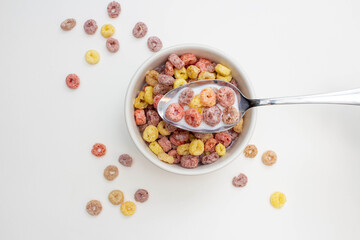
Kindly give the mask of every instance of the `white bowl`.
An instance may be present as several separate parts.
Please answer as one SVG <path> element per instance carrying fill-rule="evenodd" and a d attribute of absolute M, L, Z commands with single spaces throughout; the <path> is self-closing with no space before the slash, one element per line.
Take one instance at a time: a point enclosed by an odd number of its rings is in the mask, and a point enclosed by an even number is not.
<path fill-rule="evenodd" d="M 135 123 L 134 116 L 134 108 L 133 106 L 134 100 L 138 93 L 143 87 L 146 72 L 164 63 L 172 52 L 180 55 L 187 53 L 194 53 L 196 56 L 204 58 L 223 64 L 231 69 L 233 77 L 238 81 L 239 87 L 246 97 L 254 98 L 254 93 L 251 84 L 240 66 L 233 58 L 219 50 L 212 47 L 198 44 L 183 44 L 167 48 L 155 54 L 144 62 L 135 73 L 128 87 L 125 102 L 125 115 L 127 127 L 132 139 L 139 150 L 146 158 L 159 167 L 170 172 L 185 175 L 198 175 L 212 172 L 225 166 L 237 158 L 245 147 L 250 139 L 254 130 L 256 119 L 256 112 L 251 110 L 245 114 L 244 120 L 243 131 L 227 153 L 216 162 L 208 165 L 199 165 L 199 167 L 192 169 L 187 169 L 175 164 L 171 165 L 163 162 L 158 159 L 155 154 L 151 152 L 144 140 L 142 139 L 142 135 Z"/>

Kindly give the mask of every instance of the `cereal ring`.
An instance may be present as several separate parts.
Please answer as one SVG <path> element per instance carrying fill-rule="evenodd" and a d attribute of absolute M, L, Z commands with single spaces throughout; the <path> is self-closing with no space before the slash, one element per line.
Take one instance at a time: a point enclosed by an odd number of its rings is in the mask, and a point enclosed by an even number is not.
<path fill-rule="evenodd" d="M 215 134 L 215 138 L 218 142 L 222 144 L 226 147 L 228 147 L 230 144 L 232 140 L 230 135 L 229 134 L 225 132 L 220 132 L 222 133 L 217 133 Z"/>
<path fill-rule="evenodd" d="M 146 123 L 146 119 L 145 112 L 143 109 L 138 109 L 134 111 L 134 113 L 136 125 L 142 125 Z"/>
<path fill-rule="evenodd" d="M 189 140 L 189 132 L 187 131 L 175 131 L 175 132 L 171 134 L 170 138 L 169 138 L 171 143 L 177 146 L 184 144 Z"/>
<path fill-rule="evenodd" d="M 183 118 L 184 114 L 184 110 L 182 106 L 180 104 L 176 103 L 171 103 L 167 108 L 165 114 L 166 118 L 170 120 L 171 121 L 177 122 L 181 120 Z"/>
<path fill-rule="evenodd" d="M 91 153 L 97 157 L 100 157 L 105 155 L 106 153 L 106 147 L 105 145 L 100 143 L 95 143 L 97 144 L 94 144 L 91 152 L 93 152 Z"/>
<path fill-rule="evenodd" d="M 158 95 L 160 94 L 164 95 L 169 91 L 171 90 L 171 86 L 169 86 L 161 84 L 157 84 L 153 89 L 153 93 L 154 95 Z"/>
<path fill-rule="evenodd" d="M 88 202 L 86 206 L 86 211 L 92 216 L 96 216 L 100 214 L 102 210 L 102 205 L 100 201 L 96 200 L 92 200 Z"/>
<path fill-rule="evenodd" d="M 238 133 L 241 133 L 243 128 L 243 117 L 233 128 L 234 131 Z"/>
<path fill-rule="evenodd" d="M 194 108 L 198 108 L 202 107 L 201 101 L 200 98 L 200 94 L 196 94 L 198 95 L 195 95 L 188 105 L 190 106 L 188 107 Z"/>
<path fill-rule="evenodd" d="M 146 113 L 146 116 L 148 124 L 151 125 L 157 126 L 160 121 L 160 117 L 157 112 L 157 111 L 152 110 L 148 110 Z"/>
<path fill-rule="evenodd" d="M 61 30 L 68 31 L 74 28 L 76 24 L 76 20 L 72 18 L 70 18 L 65 20 L 61 23 L 60 27 L 63 29 Z"/>
<path fill-rule="evenodd" d="M 189 153 L 192 155 L 198 156 L 202 154 L 204 151 L 204 145 L 203 141 L 199 140 L 194 140 L 190 143 L 189 148 Z"/>
<path fill-rule="evenodd" d="M 191 66 L 188 66 L 186 70 L 187 70 L 187 74 L 190 79 L 195 79 L 197 78 L 199 73 L 200 73 L 200 69 L 194 65 L 189 65 Z"/>
<path fill-rule="evenodd" d="M 182 156 L 185 155 L 189 155 L 189 148 L 190 144 L 188 142 L 187 144 L 183 144 L 177 147 L 176 150 L 178 154 Z"/>
<path fill-rule="evenodd" d="M 144 202 L 148 200 L 149 196 L 148 191 L 144 189 L 139 189 L 135 192 L 134 197 L 135 201 L 143 203 Z"/>
<path fill-rule="evenodd" d="M 220 157 L 218 153 L 217 152 L 213 152 L 208 155 L 202 157 L 201 159 L 201 163 L 204 164 L 210 164 L 216 162 Z"/>
<path fill-rule="evenodd" d="M 158 125 L 157 126 L 158 131 L 161 135 L 165 136 L 170 135 L 170 133 L 165 127 L 165 123 L 164 121 L 160 121 Z"/>
<path fill-rule="evenodd" d="M 173 88 L 176 88 L 183 85 L 187 84 L 187 81 L 183 79 L 176 79 L 174 83 Z"/>
<path fill-rule="evenodd" d="M 216 76 L 216 79 L 221 80 L 228 82 L 230 82 L 232 78 L 232 76 L 231 75 L 227 76 L 223 76 L 218 73 Z"/>
<path fill-rule="evenodd" d="M 158 137 L 158 130 L 155 126 L 151 125 L 150 125 L 146 127 L 143 133 L 143 139 L 148 142 L 150 143 L 155 141 Z"/>
<path fill-rule="evenodd" d="M 134 214 L 136 210 L 136 207 L 135 203 L 134 203 L 130 201 L 125 201 L 127 202 L 122 203 L 120 207 L 121 212 L 126 216 L 130 216 Z"/>
<path fill-rule="evenodd" d="M 219 154 L 217 155 L 222 156 L 226 154 L 226 149 L 224 145 L 220 143 L 218 143 L 215 148 L 215 151 Z"/>
<path fill-rule="evenodd" d="M 253 158 L 257 155 L 258 151 L 256 146 L 254 145 L 249 145 L 244 149 L 244 153 L 245 157 L 252 158 Z"/>
<path fill-rule="evenodd" d="M 166 153 L 164 152 L 158 154 L 158 159 L 164 162 L 169 164 L 173 164 L 174 162 L 174 158 Z"/>
<path fill-rule="evenodd" d="M 110 52 L 114 53 L 118 51 L 120 46 L 119 47 L 119 43 L 117 39 L 113 38 L 108 38 L 106 42 L 106 46 L 109 52 Z"/>
<path fill-rule="evenodd" d="M 273 193 L 270 197 L 270 202 L 273 207 L 279 209 L 283 207 L 286 202 L 286 195 L 285 197 L 284 193 L 278 192 Z"/>
<path fill-rule="evenodd" d="M 144 89 L 144 99 L 146 103 L 151 104 L 148 106 L 150 106 L 154 103 L 153 94 L 153 87 L 151 86 L 146 86 Z"/>
<path fill-rule="evenodd" d="M 240 175 L 234 177 L 232 181 L 233 186 L 238 187 L 242 187 L 246 186 L 248 180 L 246 175 L 242 173 L 238 174 Z"/>
<path fill-rule="evenodd" d="M 148 38 L 147 44 L 149 49 L 154 52 L 158 52 L 162 47 L 163 45 L 161 41 L 158 37 L 154 36 L 152 36 Z"/>
<path fill-rule="evenodd" d="M 153 105 L 156 110 L 157 108 L 158 103 L 163 96 L 162 94 L 159 94 L 155 96 L 153 100 Z"/>
<path fill-rule="evenodd" d="M 207 59 L 201 58 L 200 58 L 195 64 L 196 68 L 197 67 L 203 72 L 207 71 L 207 66 L 213 63 L 210 63 L 212 62 Z"/>
<path fill-rule="evenodd" d="M 159 73 L 157 71 L 153 70 L 146 72 L 145 80 L 148 85 L 155 87 L 158 83 L 158 77 Z"/>
<path fill-rule="evenodd" d="M 200 100 L 203 106 L 207 107 L 211 107 L 215 105 L 216 103 L 216 97 L 215 93 L 212 88 L 208 87 L 206 88 L 204 88 L 200 93 Z"/>
<path fill-rule="evenodd" d="M 151 142 L 149 145 L 150 150 L 156 155 L 160 154 L 160 153 L 164 152 L 164 151 L 158 142 L 154 141 L 155 142 Z"/>
<path fill-rule="evenodd" d="M 205 143 L 204 147 L 204 151 L 209 152 L 215 152 L 215 147 L 218 142 L 216 139 L 212 138 L 210 139 L 208 139 Z"/>
<path fill-rule="evenodd" d="M 231 74 L 231 70 L 228 68 L 221 64 L 217 64 L 215 68 L 215 71 L 223 76 L 227 76 Z"/>
<path fill-rule="evenodd" d="M 128 154 L 121 154 L 118 159 L 119 163 L 126 167 L 131 167 L 133 162 L 133 161 L 132 157 Z"/>
<path fill-rule="evenodd" d="M 180 162 L 180 160 L 181 156 L 176 152 L 178 151 L 174 149 L 170 151 L 169 150 L 168 155 L 173 157 L 174 158 L 174 162 L 172 163 L 176 164 Z"/>
<path fill-rule="evenodd" d="M 164 152 L 168 152 L 169 151 L 172 149 L 171 143 L 168 138 L 164 136 L 165 137 L 163 137 L 158 140 L 158 144 L 160 145 Z"/>
<path fill-rule="evenodd" d="M 240 115 L 239 116 L 239 112 L 235 107 L 231 106 L 228 106 L 230 107 L 226 107 L 223 111 L 222 120 L 225 124 L 232 124 L 236 123 L 239 119 Z"/>
<path fill-rule="evenodd" d="M 184 67 L 180 69 L 175 68 L 174 71 L 174 75 L 176 79 L 184 79 L 184 80 L 188 79 L 187 71 L 185 67 Z"/>
<path fill-rule="evenodd" d="M 186 123 L 193 127 L 197 127 L 201 124 L 202 120 L 202 116 L 201 115 L 198 111 L 199 110 L 191 108 L 185 111 L 184 119 L 185 118 Z"/>
<path fill-rule="evenodd" d="M 158 78 L 158 82 L 161 84 L 170 86 L 174 84 L 175 80 L 173 77 L 165 74 L 159 74 Z"/>
<path fill-rule="evenodd" d="M 86 33 L 90 35 L 91 35 L 95 34 L 96 30 L 97 32 L 98 26 L 95 20 L 91 19 L 90 19 L 85 22 L 83 27 L 85 32 Z"/>
<path fill-rule="evenodd" d="M 140 91 L 137 98 L 135 98 L 134 103 L 134 107 L 138 109 L 145 109 L 148 105 L 145 101 L 145 95 L 144 91 Z"/>
<path fill-rule="evenodd" d="M 220 105 L 224 107 L 227 107 L 233 105 L 235 102 L 235 94 L 233 90 L 231 88 L 227 87 L 221 87 L 218 91 L 217 95 L 217 99 Z"/>
<path fill-rule="evenodd" d="M 197 167 L 199 162 L 199 158 L 198 156 L 186 155 L 184 156 L 182 156 L 180 161 L 180 165 L 185 168 L 195 168 Z"/>
<path fill-rule="evenodd" d="M 219 107 L 215 105 L 209 108 L 204 108 L 202 113 L 204 122 L 208 125 L 211 126 L 215 126 L 220 122 L 221 118 L 221 111 Z"/>
<path fill-rule="evenodd" d="M 74 89 L 78 88 L 80 83 L 80 81 L 79 77 L 75 74 L 69 74 L 66 78 L 66 83 L 69 88 Z"/>
<path fill-rule="evenodd" d="M 118 169 L 117 167 L 113 165 L 111 165 L 107 166 L 104 170 L 104 176 L 107 180 L 111 181 L 115 179 L 118 175 L 119 171 L 118 173 Z"/>
<path fill-rule="evenodd" d="M 170 131 L 168 132 L 173 132 L 177 130 L 178 128 L 166 122 L 165 121 L 165 126 L 166 130 Z"/>
<path fill-rule="evenodd" d="M 94 65 L 92 64 L 97 64 L 99 62 L 100 58 L 100 54 L 95 50 L 88 50 L 85 55 L 85 58 L 88 63 Z"/>
<path fill-rule="evenodd" d="M 143 37 L 147 34 L 148 28 L 146 24 L 142 22 L 137 22 L 132 31 L 133 36 L 137 38 L 141 38 Z"/>
<path fill-rule="evenodd" d="M 169 61 L 166 61 L 165 66 L 164 72 L 166 75 L 173 76 L 174 74 L 174 68 L 173 64 Z"/>
<path fill-rule="evenodd" d="M 190 88 L 186 88 L 180 93 L 179 98 L 178 100 L 179 104 L 184 105 L 188 105 L 192 100 L 194 96 L 194 91 Z"/>
<path fill-rule="evenodd" d="M 101 29 L 101 33 L 104 38 L 108 38 L 112 36 L 115 32 L 115 27 L 113 25 L 109 24 L 104 24 L 106 25 L 103 25 Z"/>
<path fill-rule="evenodd" d="M 121 205 L 119 204 L 123 203 L 124 199 L 124 195 L 122 191 L 118 190 L 114 190 L 110 192 L 108 196 L 109 201 L 114 205 Z"/>
<path fill-rule="evenodd" d="M 277 156 L 275 152 L 273 151 L 266 151 L 262 156 L 262 160 L 263 164 L 266 164 L 264 165 L 270 166 L 276 163 L 277 159 Z"/>
<path fill-rule="evenodd" d="M 184 60 L 181 60 L 179 56 L 175 54 L 170 54 L 168 58 L 168 61 L 170 61 L 174 67 L 178 69 L 182 69 L 185 65 L 186 64 L 182 61 Z"/>
<path fill-rule="evenodd" d="M 213 138 L 213 134 L 211 133 L 194 133 L 195 137 L 200 139 L 204 142 L 205 142 L 210 139 Z"/>
<path fill-rule="evenodd" d="M 201 72 L 198 76 L 198 80 L 211 79 L 215 79 L 216 77 L 216 76 L 214 73 L 210 73 L 206 71 Z"/>
<path fill-rule="evenodd" d="M 118 17 L 121 11 L 121 7 L 119 3 L 115 1 L 111 2 L 110 2 L 107 7 L 107 11 L 110 18 L 114 18 Z"/>
<path fill-rule="evenodd" d="M 184 63 L 186 65 L 191 65 L 196 63 L 197 62 L 197 58 L 194 54 L 190 53 L 186 53 L 188 54 L 183 54 L 180 58 Z"/>
<path fill-rule="evenodd" d="M 213 63 L 206 65 L 206 71 L 212 73 L 215 71 L 215 66 L 218 64 L 214 63 Z"/>

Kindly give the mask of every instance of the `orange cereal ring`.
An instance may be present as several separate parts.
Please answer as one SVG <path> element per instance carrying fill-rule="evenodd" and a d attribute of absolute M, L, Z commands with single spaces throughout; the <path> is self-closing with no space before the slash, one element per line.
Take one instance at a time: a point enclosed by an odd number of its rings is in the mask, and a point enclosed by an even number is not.
<path fill-rule="evenodd" d="M 88 202 L 86 206 L 86 210 L 90 215 L 95 216 L 99 215 L 102 210 L 102 205 L 100 201 L 96 200 L 92 200 Z"/>
<path fill-rule="evenodd" d="M 256 146 L 254 145 L 249 145 L 244 149 L 244 153 L 245 157 L 252 158 L 253 158 L 257 155 L 258 151 Z"/>
<path fill-rule="evenodd" d="M 94 144 L 94 145 L 91 152 L 93 152 L 91 153 L 97 157 L 101 157 L 105 155 L 106 153 L 106 147 L 105 145 L 100 143 L 98 143 Z"/>
<path fill-rule="evenodd" d="M 262 161 L 265 165 L 270 166 L 276 163 L 277 160 L 277 156 L 275 152 L 273 151 L 266 151 L 262 156 Z"/>
<path fill-rule="evenodd" d="M 203 106 L 207 107 L 211 107 L 215 105 L 216 103 L 216 96 L 214 90 L 209 87 L 205 88 L 200 92 L 200 100 Z"/>

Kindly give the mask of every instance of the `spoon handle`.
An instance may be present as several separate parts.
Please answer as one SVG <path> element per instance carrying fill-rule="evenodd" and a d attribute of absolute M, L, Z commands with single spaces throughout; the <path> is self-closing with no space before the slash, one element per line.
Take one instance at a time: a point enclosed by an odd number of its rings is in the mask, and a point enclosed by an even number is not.
<path fill-rule="evenodd" d="M 249 99 L 249 107 L 253 107 L 271 105 L 295 104 L 331 104 L 354 105 L 360 105 L 360 88 L 351 90 L 338 92 L 322 94 L 312 95 L 299 96 L 289 97 L 272 98 L 258 99 Z"/>

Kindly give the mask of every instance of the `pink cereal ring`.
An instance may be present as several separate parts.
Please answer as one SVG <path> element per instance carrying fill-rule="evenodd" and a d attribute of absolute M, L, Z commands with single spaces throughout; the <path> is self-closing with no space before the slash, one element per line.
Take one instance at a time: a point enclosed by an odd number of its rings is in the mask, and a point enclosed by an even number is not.
<path fill-rule="evenodd" d="M 153 105 L 156 110 L 157 108 L 158 103 L 163 96 L 162 94 L 159 94 L 155 96 L 154 99 Z"/>
<path fill-rule="evenodd" d="M 202 120 L 202 116 L 201 115 L 197 109 L 189 108 L 191 109 L 186 110 L 185 113 L 185 119 L 186 123 L 193 127 L 197 127 L 201 124 Z"/>
<path fill-rule="evenodd" d="M 204 88 L 200 93 L 200 100 L 203 106 L 207 107 L 211 107 L 215 105 L 216 103 L 216 97 L 215 93 L 212 88 L 208 87 L 206 88 Z"/>
<path fill-rule="evenodd" d="M 185 168 L 195 168 L 197 167 L 199 162 L 199 157 L 197 156 L 189 155 L 185 155 L 183 156 L 182 156 L 180 161 L 180 165 Z"/>
<path fill-rule="evenodd" d="M 132 32 L 134 37 L 139 38 L 141 38 L 145 36 L 148 30 L 147 26 L 146 24 L 142 22 L 138 22 L 134 27 Z"/>
<path fill-rule="evenodd" d="M 121 11 L 121 7 L 119 3 L 115 1 L 111 2 L 110 2 L 107 7 L 108 14 L 110 18 L 114 18 L 118 17 Z"/>
<path fill-rule="evenodd" d="M 106 46 L 109 51 L 110 52 L 114 53 L 118 51 L 120 46 L 119 47 L 119 43 L 117 39 L 113 38 L 108 38 L 106 42 Z"/>
<path fill-rule="evenodd" d="M 69 88 L 74 89 L 78 88 L 80 83 L 80 81 L 79 77 L 75 74 L 69 74 L 66 78 L 66 83 Z"/>
<path fill-rule="evenodd" d="M 84 26 L 84 30 L 87 34 L 91 35 L 95 34 L 96 30 L 97 32 L 98 26 L 95 20 L 91 19 L 90 19 L 85 22 L 83 28 Z"/>
<path fill-rule="evenodd" d="M 196 66 L 202 71 L 208 71 L 207 66 L 211 64 L 211 60 L 210 62 L 208 59 L 201 58 L 196 62 L 195 66 Z"/>
<path fill-rule="evenodd" d="M 158 111 L 153 110 L 149 110 L 146 112 L 146 116 L 147 122 L 149 125 L 157 126 L 160 121 L 160 117 L 157 112 Z"/>
<path fill-rule="evenodd" d="M 233 105 L 235 102 L 235 94 L 233 90 L 231 88 L 227 87 L 222 87 L 218 90 L 217 95 L 217 99 L 220 105 L 224 107 L 227 107 Z"/>
<path fill-rule="evenodd" d="M 204 108 L 202 113 L 204 122 L 208 125 L 210 126 L 214 126 L 218 124 L 221 120 L 221 113 L 222 113 L 219 107 L 215 105 L 209 108 Z"/>
<path fill-rule="evenodd" d="M 173 157 L 174 159 L 174 164 L 176 164 L 180 162 L 180 158 L 181 156 L 176 152 L 178 151 L 174 149 L 170 151 L 169 150 L 168 155 L 169 155 Z"/>
<path fill-rule="evenodd" d="M 148 38 L 147 44 L 149 49 L 154 52 L 158 52 L 162 47 L 163 46 L 162 42 L 159 38 L 155 36 L 152 36 Z"/>
<path fill-rule="evenodd" d="M 202 164 L 209 164 L 213 163 L 218 160 L 220 156 L 219 156 L 217 152 L 213 152 L 208 155 L 204 156 L 201 160 Z"/>
<path fill-rule="evenodd" d="M 172 148 L 171 143 L 167 137 L 165 136 L 161 138 L 158 141 L 158 143 L 164 151 L 165 152 L 167 152 L 171 150 Z"/>
<path fill-rule="evenodd" d="M 185 89 L 180 93 L 178 102 L 180 103 L 178 104 L 184 105 L 188 105 L 190 103 L 194 96 L 194 92 L 191 88 L 187 88 Z"/>
<path fill-rule="evenodd" d="M 168 62 L 169 60 L 173 65 L 174 67 L 178 69 L 182 69 L 185 65 L 185 63 L 181 60 L 179 56 L 175 54 L 170 54 L 168 58 Z"/>
<path fill-rule="evenodd" d="M 145 112 L 143 109 L 136 109 L 134 113 L 136 125 L 142 125 L 146 123 L 146 119 Z"/>
<path fill-rule="evenodd" d="M 183 118 L 184 114 L 184 110 L 182 106 L 180 104 L 176 103 L 171 103 L 166 110 L 165 114 L 166 118 L 170 120 L 170 121 L 177 122 L 181 120 Z"/>
<path fill-rule="evenodd" d="M 239 116 L 239 111 L 234 107 L 233 106 L 229 106 L 223 110 L 222 121 L 226 124 L 232 124 L 236 123 L 239 119 L 240 115 Z"/>
<path fill-rule="evenodd" d="M 174 68 L 173 64 L 169 61 L 168 60 L 165 64 L 165 68 L 164 71 L 166 75 L 173 76 L 174 74 Z"/>
<path fill-rule="evenodd" d="M 174 84 L 175 80 L 173 77 L 165 74 L 163 74 L 162 73 L 158 75 L 158 81 L 159 83 L 164 85 L 171 86 Z"/>
<path fill-rule="evenodd" d="M 196 63 L 197 61 L 197 59 L 195 55 L 191 53 L 185 53 L 187 54 L 183 54 L 180 58 L 184 63 L 187 67 L 187 65 L 192 65 Z"/>
<path fill-rule="evenodd" d="M 225 132 L 220 132 L 222 133 L 217 133 L 215 134 L 215 138 L 218 142 L 222 144 L 226 147 L 228 147 L 230 144 L 232 140 L 231 136 L 229 136 L 231 135 Z"/>
<path fill-rule="evenodd" d="M 245 174 L 241 173 L 239 175 L 234 177 L 232 181 L 233 186 L 238 187 L 242 187 L 246 186 L 246 185 L 248 181 L 247 176 Z"/>

